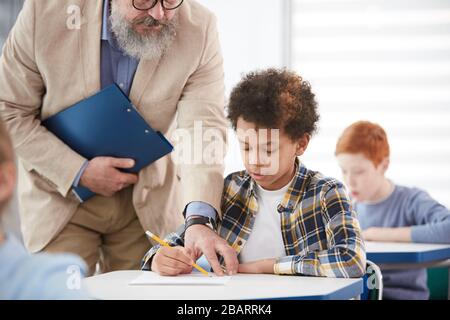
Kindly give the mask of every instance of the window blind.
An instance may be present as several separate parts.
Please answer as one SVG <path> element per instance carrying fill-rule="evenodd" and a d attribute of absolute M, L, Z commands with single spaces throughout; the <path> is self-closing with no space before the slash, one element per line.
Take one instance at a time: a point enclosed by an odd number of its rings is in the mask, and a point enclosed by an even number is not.
<path fill-rule="evenodd" d="M 391 164 L 387 174 L 395 183 L 422 188 L 443 204 L 450 208 L 450 0 L 290 0 L 291 21 L 290 67 L 310 82 L 318 100 L 321 117 L 318 134 L 314 137 L 303 159 L 306 165 L 327 175 L 341 179 L 341 173 L 334 156 L 334 150 L 337 139 L 345 127 L 358 120 L 368 120 L 380 124 L 387 132 L 391 147 Z"/>

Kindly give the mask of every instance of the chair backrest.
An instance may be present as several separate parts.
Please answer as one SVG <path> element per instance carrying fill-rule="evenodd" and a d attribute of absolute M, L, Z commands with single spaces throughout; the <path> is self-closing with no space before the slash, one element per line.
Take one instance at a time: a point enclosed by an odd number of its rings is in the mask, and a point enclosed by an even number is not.
<path fill-rule="evenodd" d="M 364 290 L 361 296 L 361 300 L 382 300 L 383 284 L 382 274 L 380 268 L 376 264 L 369 260 L 366 260 L 366 272 L 363 278 L 364 285 Z"/>

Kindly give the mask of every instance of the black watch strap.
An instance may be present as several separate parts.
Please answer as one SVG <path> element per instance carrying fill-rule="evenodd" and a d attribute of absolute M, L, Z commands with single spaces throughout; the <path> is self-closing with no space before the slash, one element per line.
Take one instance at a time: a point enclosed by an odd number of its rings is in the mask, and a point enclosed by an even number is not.
<path fill-rule="evenodd" d="M 187 230 L 190 226 L 194 225 L 198 225 L 198 224 L 202 225 L 206 225 L 210 224 L 210 228 L 211 226 L 214 231 L 215 227 L 215 223 L 214 220 L 209 217 L 205 217 L 201 216 L 202 217 L 196 217 L 188 218 L 185 225 L 185 230 Z"/>

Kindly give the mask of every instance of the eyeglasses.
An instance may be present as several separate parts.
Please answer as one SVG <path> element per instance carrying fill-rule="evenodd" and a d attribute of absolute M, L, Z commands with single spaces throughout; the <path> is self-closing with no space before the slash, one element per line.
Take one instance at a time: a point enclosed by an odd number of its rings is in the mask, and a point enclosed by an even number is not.
<path fill-rule="evenodd" d="M 133 0 L 132 3 L 134 8 L 138 10 L 145 11 L 147 11 L 151 9 L 157 5 L 158 1 L 161 2 L 162 7 L 166 10 L 173 10 L 179 7 L 180 7 L 184 0 Z"/>

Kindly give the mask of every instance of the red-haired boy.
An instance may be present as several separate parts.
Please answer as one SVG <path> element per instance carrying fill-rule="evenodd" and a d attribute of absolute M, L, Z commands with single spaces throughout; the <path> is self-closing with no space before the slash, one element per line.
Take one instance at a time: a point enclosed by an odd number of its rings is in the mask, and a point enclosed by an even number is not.
<path fill-rule="evenodd" d="M 434 243 L 450 243 L 450 211 L 432 198 L 423 190 L 396 185 L 384 175 L 389 167 L 389 160 L 390 150 L 387 135 L 381 126 L 367 121 L 359 121 L 346 128 L 337 142 L 335 154 L 342 171 L 344 180 L 350 190 L 355 209 L 358 215 L 365 240 L 374 241 L 388 241 Z M 429 295 L 425 269 L 403 271 L 383 271 L 384 297 L 390 299 L 427 299 Z"/>

